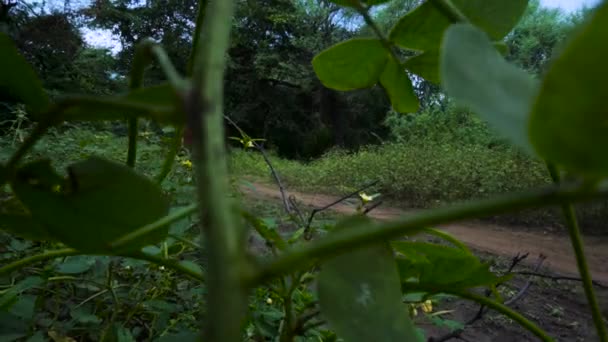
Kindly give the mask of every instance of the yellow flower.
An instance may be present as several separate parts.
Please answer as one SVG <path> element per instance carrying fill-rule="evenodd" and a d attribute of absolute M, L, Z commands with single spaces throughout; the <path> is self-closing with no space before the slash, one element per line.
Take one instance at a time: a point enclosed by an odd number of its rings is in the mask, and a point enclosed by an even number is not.
<path fill-rule="evenodd" d="M 57 193 L 61 192 L 61 185 L 55 185 L 52 187 L 52 191 Z"/>
<path fill-rule="evenodd" d="M 363 192 L 361 192 L 360 191 L 359 196 L 363 202 L 363 203 L 367 203 L 372 201 L 373 199 L 373 197 L 368 195 Z"/>
<path fill-rule="evenodd" d="M 181 161 L 181 165 L 187 168 L 192 168 L 193 165 L 191 161 L 186 159 Z"/>
<path fill-rule="evenodd" d="M 267 298 L 266 301 L 267 304 L 271 305 L 273 302 L 274 301 L 270 298 Z"/>
<path fill-rule="evenodd" d="M 433 309 L 431 300 L 426 300 L 425 302 L 421 304 L 421 309 L 422 307 L 423 312 L 428 313 L 432 312 Z"/>

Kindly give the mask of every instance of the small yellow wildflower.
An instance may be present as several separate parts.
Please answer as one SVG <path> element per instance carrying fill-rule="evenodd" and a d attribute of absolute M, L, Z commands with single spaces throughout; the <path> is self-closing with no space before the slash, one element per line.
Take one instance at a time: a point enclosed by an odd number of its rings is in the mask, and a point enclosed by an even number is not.
<path fill-rule="evenodd" d="M 423 312 L 428 313 L 432 312 L 433 309 L 431 300 L 426 300 L 425 302 L 421 304 L 421 309 L 422 307 Z"/>
<path fill-rule="evenodd" d="M 193 165 L 191 161 L 186 159 L 186 160 L 181 161 L 181 165 L 187 168 L 190 168 L 191 169 Z"/>
<path fill-rule="evenodd" d="M 372 201 L 373 199 L 373 197 L 368 195 L 363 192 L 361 192 L 360 191 L 359 196 L 364 204 Z"/>
<path fill-rule="evenodd" d="M 266 303 L 270 305 L 274 302 L 273 301 L 270 297 L 266 299 Z"/>
<path fill-rule="evenodd" d="M 61 192 L 61 185 L 55 185 L 52 187 L 52 191 L 57 193 Z"/>
<path fill-rule="evenodd" d="M 254 146 L 253 141 L 250 140 L 246 142 L 245 146 L 249 148 L 253 148 Z"/>

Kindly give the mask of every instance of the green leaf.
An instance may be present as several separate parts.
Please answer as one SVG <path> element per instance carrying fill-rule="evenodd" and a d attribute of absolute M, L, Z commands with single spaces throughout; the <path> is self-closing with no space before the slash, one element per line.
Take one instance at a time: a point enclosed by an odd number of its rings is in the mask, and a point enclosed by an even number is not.
<path fill-rule="evenodd" d="M 493 45 L 485 33 L 468 24 L 455 24 L 447 30 L 443 45 L 440 68 L 443 87 L 458 103 L 468 106 L 501 134 L 526 151 L 532 151 L 528 138 L 527 129 L 527 118 L 531 104 L 537 92 L 537 84 L 533 78 L 524 71 L 506 62 Z"/>
<path fill-rule="evenodd" d="M 435 6 L 433 1 L 427 1 L 400 19 L 390 32 L 390 40 L 402 47 L 424 51 L 438 49 L 443 34 L 452 22 Z M 527 7 L 528 0 L 452 0 L 452 4 L 473 24 L 483 30 L 494 40 L 500 40 L 506 36 L 518 22 Z"/>
<path fill-rule="evenodd" d="M 31 216 L 23 214 L 0 214 L 0 230 L 3 230 L 9 233 L 22 238 L 34 241 L 55 241 L 44 226 L 34 220 Z"/>
<path fill-rule="evenodd" d="M 383 244 L 353 251 L 347 254 L 340 255 L 324 263 L 318 278 L 318 294 L 322 313 L 338 336 L 347 341 L 414 341 L 417 336 L 405 306 L 401 303 L 401 292 L 399 288 L 399 278 L 395 263 L 390 249 L 387 244 Z"/>
<path fill-rule="evenodd" d="M 17 297 L 23 292 L 35 287 L 42 285 L 45 281 L 43 278 L 35 276 L 32 276 L 25 278 L 4 292 L 0 297 L 0 310 L 9 308 L 17 302 Z"/>
<path fill-rule="evenodd" d="M 426 51 L 408 59 L 404 62 L 404 67 L 413 73 L 423 78 L 427 81 L 437 84 L 441 84 L 440 71 L 440 54 L 438 49 Z M 508 51 L 506 44 L 499 42 L 492 43 L 499 53 L 504 56 Z"/>
<path fill-rule="evenodd" d="M 71 310 L 70 313 L 71 317 L 77 322 L 83 324 L 90 324 L 97 325 L 101 323 L 102 322 L 101 318 L 100 318 L 93 314 L 89 312 L 83 307 L 79 307 Z"/>
<path fill-rule="evenodd" d="M 348 40 L 337 44 L 321 52 L 314 58 L 312 62 L 315 73 L 324 86 L 336 90 L 345 91 L 365 88 L 369 88 L 378 82 L 387 62 L 387 54 L 381 42 L 376 39 L 364 39 L 358 38 Z"/>
<path fill-rule="evenodd" d="M 153 119 L 158 122 L 164 124 L 168 124 L 183 123 L 185 119 L 176 109 L 180 106 L 178 97 L 170 85 L 165 83 L 145 88 L 139 88 L 131 91 L 125 95 L 101 98 L 104 102 L 94 101 L 71 106 L 63 112 L 63 119 L 67 121 L 97 121 L 120 120 L 124 119 L 126 114 L 130 111 L 134 114 Z M 129 105 L 129 110 L 125 109 L 121 104 Z"/>
<path fill-rule="evenodd" d="M 35 72 L 22 55 L 20 55 L 16 47 L 9 36 L 0 32 L 0 95 L 0 101 L 12 99 L 23 102 L 30 113 L 34 115 L 40 115 L 49 105 L 49 100 L 43 89 L 42 85 Z"/>
<path fill-rule="evenodd" d="M 10 313 L 18 317 L 27 321 L 31 321 L 34 316 L 35 312 L 36 296 L 32 295 L 21 295 L 16 302 L 10 309 Z"/>
<path fill-rule="evenodd" d="M 567 170 L 591 176 L 608 176 L 608 160 L 606 153 L 608 146 L 608 108 L 606 108 L 608 71 L 606 64 L 608 57 L 608 46 L 602 42 L 608 41 L 608 31 L 605 26 L 608 21 L 608 2 L 603 2 L 573 36 L 553 62 L 543 81 L 541 90 L 532 111 L 529 124 L 529 130 L 531 141 L 536 151 L 544 158 Z"/>
<path fill-rule="evenodd" d="M 391 101 L 394 110 L 400 113 L 409 113 L 416 112 L 419 108 L 419 102 L 413 89 L 411 81 L 404 68 L 397 63 L 393 58 L 389 58 L 384 71 L 381 76 L 380 81 L 381 84 L 387 93 Z"/>
<path fill-rule="evenodd" d="M 401 279 L 406 283 L 402 286 L 407 289 L 408 283 L 415 285 L 419 288 L 420 286 L 435 290 L 445 287 L 452 289 L 464 289 L 481 286 L 492 285 L 504 280 L 490 272 L 488 264 L 482 264 L 478 258 L 460 249 L 428 243 L 399 241 L 391 243 L 393 249 L 401 255 L 397 260 Z"/>
<path fill-rule="evenodd" d="M 60 273 L 67 274 L 79 274 L 84 273 L 91 269 L 95 263 L 95 259 L 93 257 L 85 256 L 71 256 L 73 257 L 68 257 L 66 261 L 60 264 L 56 267 L 56 271 Z"/>
<path fill-rule="evenodd" d="M 439 11 L 435 7 L 432 1 L 425 1 L 425 2 L 401 18 L 390 31 L 389 40 L 402 47 L 410 49 L 414 49 L 423 51 L 428 50 L 435 50 L 439 47 L 442 35 L 445 30 L 450 24 L 450 20 Z"/>
<path fill-rule="evenodd" d="M 433 50 L 424 52 L 416 56 L 410 58 L 405 61 L 404 66 L 407 69 L 411 72 L 423 78 L 428 81 L 436 84 L 440 83 L 439 68 L 439 50 Z"/>
<path fill-rule="evenodd" d="M 69 166 L 69 184 L 59 192 L 49 189 L 49 181 L 59 177 L 49 165 L 41 168 L 39 163 L 28 164 L 18 170 L 16 179 L 12 185 L 14 192 L 31 213 L 34 219 L 43 224 L 52 236 L 71 247 L 87 253 L 110 253 L 109 244 L 119 238 L 159 219 L 167 214 L 169 205 L 168 201 L 154 182 L 138 174 L 127 166 L 95 157 L 87 159 Z M 124 247 L 121 252 L 140 249 L 144 246 L 158 243 L 166 238 L 169 226 L 150 233 Z"/>

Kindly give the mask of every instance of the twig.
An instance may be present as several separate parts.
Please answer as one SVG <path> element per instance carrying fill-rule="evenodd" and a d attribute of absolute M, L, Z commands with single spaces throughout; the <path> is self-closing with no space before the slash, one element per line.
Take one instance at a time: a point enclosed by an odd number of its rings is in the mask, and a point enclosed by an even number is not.
<path fill-rule="evenodd" d="M 259 151 L 260 151 L 264 159 L 270 170 L 273 177 L 279 188 L 284 207 L 287 213 L 291 215 L 292 213 L 292 208 L 287 198 L 286 192 L 278 174 L 272 164 L 265 150 L 261 145 L 254 141 L 252 141 L 253 146 Z M 233 126 L 242 134 L 245 132 L 228 116 L 224 115 L 225 120 L 229 122 Z"/>
<path fill-rule="evenodd" d="M 367 214 L 379 206 L 384 202 L 380 200 L 373 204 L 369 207 L 366 208 L 363 213 L 365 215 Z"/>
<path fill-rule="evenodd" d="M 310 239 L 310 227 L 313 219 L 316 214 L 332 207 L 347 199 L 372 186 L 373 186 L 380 181 L 376 180 L 340 198 L 335 201 L 320 208 L 314 208 L 311 212 L 306 224 L 304 234 L 306 240 Z"/>
<path fill-rule="evenodd" d="M 521 288 L 519 292 L 508 300 L 503 303 L 506 305 L 510 305 L 522 298 L 531 285 L 532 283 L 533 277 L 529 277 L 525 285 Z M 538 258 L 537 264 L 535 265 L 534 270 L 536 272 L 539 270 L 546 258 L 547 257 L 542 254 L 540 254 Z"/>
<path fill-rule="evenodd" d="M 541 273 L 530 271 L 520 271 L 516 272 L 513 272 L 514 274 L 534 276 L 542 278 L 545 278 L 557 281 L 559 280 L 563 280 L 574 281 L 582 282 L 582 279 L 578 277 L 566 276 L 560 275 L 556 275 Z M 608 285 L 606 285 L 597 281 L 593 280 L 592 283 L 596 286 L 602 288 L 608 288 Z"/>
<path fill-rule="evenodd" d="M 302 213 L 298 206 L 296 201 L 296 197 L 292 195 L 290 195 L 289 198 L 289 202 L 291 206 L 291 207 L 295 212 L 300 220 L 301 223 L 303 224 L 305 221 Z"/>

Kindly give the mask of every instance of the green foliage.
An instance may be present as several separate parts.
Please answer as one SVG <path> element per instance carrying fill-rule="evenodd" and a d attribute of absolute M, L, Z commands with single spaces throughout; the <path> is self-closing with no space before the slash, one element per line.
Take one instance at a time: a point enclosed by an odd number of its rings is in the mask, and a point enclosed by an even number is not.
<path fill-rule="evenodd" d="M 608 162 L 604 156 L 608 141 L 604 123 L 608 114 L 604 104 L 604 99 L 608 93 L 602 84 L 608 76 L 608 69 L 603 67 L 608 56 L 608 49 L 604 46 L 597 47 L 597 42 L 608 38 L 605 22 L 608 18 L 608 3 L 604 2 L 591 17 L 573 36 L 553 62 L 544 79 L 540 93 L 535 102 L 529 125 L 529 130 L 532 143 L 541 156 L 567 170 L 594 176 L 605 176 L 608 171 Z M 594 53 L 580 53 L 591 49 Z"/>
<path fill-rule="evenodd" d="M 391 101 L 394 110 L 401 113 L 414 112 L 419 108 L 419 102 L 413 90 L 410 78 L 406 72 L 393 58 L 389 58 L 384 70 L 380 78 L 380 83 L 387 93 Z"/>
<path fill-rule="evenodd" d="M 11 184 L 16 195 L 32 215 L 32 219 L 42 225 L 50 235 L 67 245 L 83 252 L 94 253 L 111 253 L 110 244 L 121 237 L 145 225 L 153 222 L 167 214 L 168 202 L 155 184 L 134 172 L 128 167 L 96 158 L 90 158 L 82 162 L 71 165 L 68 169 L 69 178 L 64 180 L 53 171 L 49 163 L 43 162 L 29 163 L 18 170 L 16 179 Z M 160 242 L 166 237 L 168 227 L 149 234 L 129 245 L 122 247 L 126 250 L 135 250 L 144 246 Z"/>
<path fill-rule="evenodd" d="M 476 113 L 486 120 L 501 133 L 526 151 L 532 150 L 529 145 L 526 127 L 527 123 L 527 114 L 536 92 L 537 85 L 533 79 L 523 71 L 507 63 L 494 48 L 485 34 L 481 31 L 469 25 L 459 24 L 451 27 L 447 32 L 443 44 L 441 62 L 442 83 L 447 92 L 459 102 L 470 107 Z M 461 86 L 463 82 L 467 83 L 466 87 Z"/>
<path fill-rule="evenodd" d="M 471 292 L 474 287 L 494 288 L 502 279 L 453 238 L 436 233 L 459 248 L 416 242 L 391 242 L 386 239 L 423 231 L 428 225 L 504 212 L 525 207 L 608 196 L 608 187 L 599 187 L 597 192 L 562 185 L 415 215 L 401 221 L 381 224 L 350 220 L 337 225 L 313 226 L 286 204 L 291 229 L 280 231 L 276 220 L 258 217 L 233 206 L 225 162 L 223 119 L 224 57 L 228 50 L 233 2 L 211 2 L 201 10 L 193 40 L 201 38 L 201 56 L 180 65 L 193 65 L 198 74 L 191 79 L 181 79 L 170 60 L 172 56 L 147 44 L 123 51 L 123 58 L 136 51 L 131 74 L 130 88 L 139 88 L 144 81 L 145 57 L 155 56 L 159 63 L 152 80 L 169 79 L 171 87 L 162 84 L 107 99 L 76 97 L 59 103 L 2 166 L 3 204 L 0 226 L 25 224 L 5 230 L 41 240 L 37 245 L 10 236 L 9 264 L 0 267 L 0 276 L 20 270 L 17 284 L 11 277 L 0 295 L 1 323 L 12 336 L 42 338 L 33 332 L 44 329 L 53 340 L 67 339 L 78 331 L 80 340 L 153 340 L 192 338 L 201 313 L 206 315 L 205 340 L 237 341 L 243 334 L 234 328 L 246 318 L 254 327 L 245 332 L 255 339 L 278 336 L 282 342 L 293 341 L 297 336 L 355 340 L 412 340 L 420 338 L 402 304 L 402 295 L 448 293 L 472 300 L 503 313 L 546 342 L 552 339 L 532 322 L 497 301 Z M 415 111 L 418 107 L 409 77 L 393 44 L 430 53 L 420 72 L 435 78 L 431 63 L 440 62 L 440 78 L 450 94 L 479 113 L 516 143 L 526 145 L 521 126 L 530 110 L 532 93 L 522 73 L 506 65 L 497 52 L 499 42 L 518 21 L 528 1 L 427 1 L 398 22 L 388 40 L 377 29 L 365 5 L 353 6 L 377 35 L 377 39 L 352 39 L 321 52 L 313 61 L 314 70 L 325 85 L 343 91 L 381 84 L 397 111 Z M 421 141 L 414 145 L 389 144 L 351 154 L 334 151 L 334 156 L 310 164 L 324 172 L 323 184 L 348 180 L 352 185 L 379 178 L 385 189 L 407 192 L 407 185 L 444 200 L 481 197 L 543 183 L 541 173 L 526 177 L 518 174 L 541 162 L 512 150 L 474 144 L 459 146 Z M 193 131 L 198 204 L 174 209 L 160 186 L 135 167 L 139 137 L 137 123 L 142 117 L 173 125 L 180 132 L 185 118 Z M 116 119 L 124 115 L 130 120 L 127 166 L 99 157 L 78 156 L 76 163 L 68 163 L 67 177 L 56 172 L 48 158 L 24 158 L 52 127 L 64 120 Z M 236 26 L 244 25 L 229 57 L 239 59 L 237 71 L 254 64 L 255 86 L 284 82 L 279 72 L 299 70 L 296 66 L 273 68 L 279 53 L 292 50 L 291 34 L 301 28 L 290 27 L 292 2 L 280 0 L 260 4 L 242 4 L 260 15 L 252 29 L 245 20 L 235 20 Z M 126 42 L 134 43 L 141 32 L 156 33 L 166 44 L 189 45 L 187 25 L 176 25 L 166 32 L 144 19 L 125 26 L 137 12 L 147 19 L 192 21 L 192 3 L 178 2 L 181 11 L 173 11 L 157 4 L 131 7 L 122 1 L 95 3 L 97 23 L 118 30 Z M 587 268 L 575 218 L 569 209 L 567 223 L 600 340 L 608 341 Z M 576 66 L 590 60 L 575 58 L 567 47 L 543 80 L 537 108 L 548 97 L 544 92 L 573 78 L 562 62 Z M 337 94 L 294 76 L 288 86 L 303 89 L 320 89 L 322 106 L 337 132 L 342 126 L 332 110 L 341 107 Z M 593 163 L 585 164 L 558 150 L 548 158 L 584 174 L 603 175 L 608 167 L 597 158 L 598 148 L 591 150 Z M 264 262 L 246 252 L 243 246 L 249 232 L 241 227 L 243 217 L 273 252 Z M 580 108 L 594 113 L 583 120 L 601 120 L 594 108 L 604 93 L 594 90 L 559 116 L 569 119 Z M 204 226 L 202 247 L 186 234 L 190 227 L 170 226 L 199 209 Z M 607 2 L 571 44 L 585 48 L 604 33 L 595 26 L 608 7 Z M 43 17 L 72 35 L 61 55 L 76 56 L 80 41 L 66 17 Z M 317 304 L 308 284 L 316 278 L 318 266 L 318 294 L 322 317 L 336 330 L 336 335 L 313 328 L 324 323 L 306 311 Z M 602 122 L 585 123 L 574 134 L 598 137 Z M 172 193 L 188 192 L 192 177 L 185 177 L 169 188 Z M 323 12 L 325 44 L 331 43 L 331 10 Z M 248 301 L 259 307 L 261 293 L 267 305 L 258 315 L 245 316 Z M 0 85 L 14 87 L 21 102 L 25 91 L 20 79 L 3 80 Z M 269 55 L 258 55 L 250 45 L 245 49 L 242 41 L 271 46 Z M 55 281 L 73 282 L 69 290 L 52 288 Z M 205 283 L 203 287 L 174 276 L 178 273 Z M 310 169 L 296 176 L 312 185 Z M 533 138 L 543 138 L 538 127 L 532 125 Z M 17 55 L 13 51 L 0 57 L 12 62 Z M 164 165 L 171 165 L 177 151 L 173 149 Z M 181 167 L 191 169 L 193 162 L 182 158 Z M 41 270 L 25 267 L 46 260 Z M 482 173 L 490 164 L 496 173 L 489 176 Z M 489 94 L 483 86 L 509 94 Z M 588 85 L 597 86 L 596 80 L 585 74 Z M 442 155 L 429 161 L 429 151 Z M 501 181 L 512 170 L 517 176 Z M 195 259 L 202 248 L 205 260 Z M 595 56 L 590 65 L 601 67 Z M 308 29 L 320 24 L 305 22 Z M 455 167 L 469 172 L 453 173 Z M 246 296 L 255 288 L 254 299 Z M 62 306 L 64 311 L 45 309 Z"/>
<path fill-rule="evenodd" d="M 18 51 L 9 37 L 0 32 L 0 63 L 3 67 L 3 71 L 0 77 L 0 89 L 2 93 L 0 100 L 16 100 L 24 103 L 32 113 L 37 114 L 45 110 L 49 103 L 49 101 L 35 72 Z"/>
<path fill-rule="evenodd" d="M 390 244 L 398 254 L 397 261 L 401 278 L 405 292 L 410 287 L 417 289 L 426 289 L 430 292 L 439 292 L 443 289 L 454 291 L 483 286 L 493 286 L 505 280 L 498 277 L 489 270 L 489 264 L 482 264 L 477 257 L 468 252 L 460 249 L 422 242 L 408 242 L 398 241 Z"/>
<path fill-rule="evenodd" d="M 444 33 L 452 21 L 437 7 L 433 1 L 427 1 L 420 6 L 402 18 L 391 31 L 390 39 L 401 47 L 421 50 L 423 51 L 437 49 Z M 506 2 L 497 0 L 488 1 L 480 0 L 473 1 L 467 0 L 452 1 L 454 6 L 473 24 L 484 30 L 494 40 L 499 40 L 506 36 L 517 23 L 527 7 L 528 1 L 524 0 L 510 1 Z"/>
<path fill-rule="evenodd" d="M 398 284 L 398 272 L 391 251 L 387 243 L 358 250 L 336 257 L 325 262 L 319 275 L 318 286 L 320 306 L 323 313 L 328 320 L 331 326 L 341 338 L 350 341 L 367 341 L 378 339 L 385 341 L 412 341 L 416 339 L 412 322 L 400 300 L 401 294 Z M 344 226 L 340 229 L 349 229 L 349 226 Z"/>
<path fill-rule="evenodd" d="M 316 73 L 325 86 L 338 90 L 344 91 L 370 87 L 378 82 L 388 60 L 388 56 L 381 43 L 378 39 L 352 39 L 336 45 L 320 53 L 314 58 L 312 63 Z"/>

